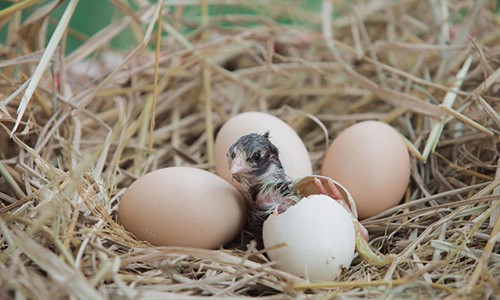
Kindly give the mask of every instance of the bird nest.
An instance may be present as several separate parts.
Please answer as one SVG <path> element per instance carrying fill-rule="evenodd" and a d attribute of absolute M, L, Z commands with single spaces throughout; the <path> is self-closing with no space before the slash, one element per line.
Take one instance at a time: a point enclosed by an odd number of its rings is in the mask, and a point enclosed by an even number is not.
<path fill-rule="evenodd" d="M 116 0 L 116 19 L 68 55 L 64 50 L 68 37 L 81 36 L 67 25 L 78 1 L 71 0 L 58 21 L 48 15 L 60 1 L 47 2 L 34 8 L 33 1 L 21 1 L 0 12 L 0 25 L 8 35 L 0 50 L 0 126 L 0 246 L 0 298 L 71 299 L 137 298 L 196 299 L 213 296 L 234 298 L 259 297 L 266 299 L 332 297 L 355 298 L 493 298 L 500 294 L 499 215 L 500 200 L 499 141 L 500 119 L 500 19 L 496 1 L 322 1 L 320 10 L 309 10 L 297 2 L 221 1 L 182 1 L 134 2 L 134 7 Z M 374 119 L 390 124 L 404 136 L 411 154 L 411 181 L 402 204 L 361 222 L 370 232 L 373 251 L 397 256 L 389 266 L 375 266 L 357 258 L 336 282 L 312 282 L 281 271 L 251 244 L 244 249 L 227 248 L 212 250 L 153 246 L 134 238 L 117 223 L 117 208 L 125 188 L 143 174 L 167 166 L 189 166 L 214 171 L 214 136 L 227 118 L 244 111 L 265 111 L 284 120 L 301 135 L 317 173 L 329 139 L 357 121 Z M 127 51 L 112 50 L 109 42 L 126 28 L 132 29 L 134 47 Z M 201 5 L 201 16 L 192 16 L 183 12 L 184 5 Z M 46 41 L 47 25 L 58 24 Z"/>

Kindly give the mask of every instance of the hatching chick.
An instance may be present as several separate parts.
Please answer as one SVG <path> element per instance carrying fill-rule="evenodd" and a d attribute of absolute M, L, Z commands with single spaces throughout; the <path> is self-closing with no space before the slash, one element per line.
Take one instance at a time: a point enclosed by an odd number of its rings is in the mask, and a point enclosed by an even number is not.
<path fill-rule="evenodd" d="M 252 200 L 253 207 L 250 209 L 248 222 L 249 230 L 259 238 L 263 223 L 270 214 L 277 213 L 282 213 L 302 199 L 298 194 L 293 185 L 293 181 L 285 174 L 283 167 L 279 158 L 279 152 L 277 148 L 269 139 L 269 131 L 263 134 L 253 133 L 241 137 L 230 147 L 227 154 L 229 167 L 231 171 L 233 179 L 240 183 L 244 193 L 246 193 L 246 197 Z M 330 196 L 350 212 L 350 209 L 340 192 L 334 184 L 329 185 L 330 193 L 324 188 L 320 180 L 315 180 L 316 188 L 323 194 Z M 361 234 L 368 241 L 368 232 L 364 226 L 361 226 Z"/>
<path fill-rule="evenodd" d="M 281 213 L 301 199 L 297 194 L 291 179 L 287 177 L 285 173 L 279 157 L 279 152 L 277 148 L 269 139 L 269 132 L 262 134 L 254 133 L 246 135 L 237 140 L 230 148 L 227 154 L 229 167 L 231 171 L 233 179 L 240 183 L 243 190 L 252 201 L 253 206 L 250 211 L 249 216 L 249 229 L 254 232 L 259 232 L 263 223 L 269 215 L 275 212 Z"/>

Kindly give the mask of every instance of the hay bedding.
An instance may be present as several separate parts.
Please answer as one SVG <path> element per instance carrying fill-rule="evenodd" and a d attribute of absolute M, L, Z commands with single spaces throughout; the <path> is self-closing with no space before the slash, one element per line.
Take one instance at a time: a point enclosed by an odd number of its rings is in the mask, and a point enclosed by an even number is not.
<path fill-rule="evenodd" d="M 41 8 L 24 7 L 33 17 L 22 23 L 14 11 L 2 11 L 1 26 L 9 25 L 8 42 L 1 47 L 1 56 L 0 211 L 0 298 L 101 299 L 105 298 L 190 299 L 212 296 L 238 298 L 259 296 L 264 299 L 299 298 L 495 298 L 500 292 L 499 220 L 499 100 L 500 32 L 498 6 L 494 1 L 357 1 L 351 4 L 335 1 L 334 19 L 326 1 L 320 14 L 280 3 L 240 2 L 243 6 L 260 11 L 261 15 L 228 15 L 197 18 L 182 17 L 182 2 L 166 0 L 160 13 L 156 5 L 140 2 L 141 9 L 134 11 L 120 2 L 114 2 L 121 16 L 67 57 L 57 48 L 41 70 L 36 69 L 50 55 L 42 48 L 49 4 Z M 397 254 L 397 261 L 388 267 L 373 267 L 357 258 L 337 282 L 311 283 L 276 269 L 251 245 L 239 249 L 234 247 L 214 251 L 152 246 L 134 239 L 115 222 L 120 196 L 133 179 L 158 168 L 183 164 L 213 171 L 213 139 L 218 129 L 231 115 L 248 110 L 266 111 L 287 121 L 304 139 L 317 172 L 327 143 L 323 125 L 330 139 L 357 120 L 376 119 L 390 123 L 406 137 L 412 153 L 412 179 L 405 198 L 400 206 L 363 221 L 371 234 L 371 246 L 380 252 Z M 109 41 L 127 26 L 134 29 L 138 47 L 122 55 L 108 49 Z M 156 33 L 152 30 L 159 13 L 163 14 L 161 47 L 155 49 Z M 37 74 L 42 76 L 33 86 L 37 90 L 20 89 L 28 77 L 34 82 Z M 282 26 L 274 20 L 287 17 L 301 26 Z M 55 44 L 64 45 L 65 36 L 77 33 L 63 31 Z M 190 28 L 189 33 L 181 34 L 180 28 Z M 29 102 L 21 97 L 30 92 Z M 19 127 L 12 131 L 19 115 Z"/>

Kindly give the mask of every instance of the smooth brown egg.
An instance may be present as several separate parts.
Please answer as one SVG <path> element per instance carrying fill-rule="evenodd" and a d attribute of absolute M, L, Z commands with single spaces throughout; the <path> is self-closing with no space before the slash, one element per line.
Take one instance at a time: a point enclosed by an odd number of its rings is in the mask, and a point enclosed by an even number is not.
<path fill-rule="evenodd" d="M 121 198 L 118 213 L 119 221 L 125 229 L 132 233 L 139 239 L 147 241 L 154 245 L 175 246 L 181 246 L 214 249 L 229 242 L 238 235 L 245 223 L 247 210 L 245 202 L 237 190 L 221 178 L 205 170 L 187 167 L 171 167 L 154 171 L 139 178 L 127 189 Z"/>
<path fill-rule="evenodd" d="M 351 126 L 338 135 L 330 146 L 325 155 L 322 166 L 322 174 L 339 182 L 349 190 L 355 201 L 360 219 L 372 216 L 398 204 L 401 200 L 409 184 L 410 172 L 410 159 L 408 150 L 400 134 L 392 127 L 384 123 L 376 121 L 366 121 Z"/>
<path fill-rule="evenodd" d="M 270 132 L 270 140 L 279 149 L 279 156 L 286 174 L 293 179 L 313 174 L 312 173 L 312 167 L 309 155 L 307 149 L 298 134 L 286 123 L 280 119 L 272 115 L 260 112 L 245 112 L 237 115 L 228 120 L 221 128 L 217 135 L 215 142 L 215 165 L 217 174 L 238 188 L 238 183 L 232 180 L 232 176 L 228 167 L 227 152 L 230 146 L 242 136 L 251 133 L 261 133 Z"/>

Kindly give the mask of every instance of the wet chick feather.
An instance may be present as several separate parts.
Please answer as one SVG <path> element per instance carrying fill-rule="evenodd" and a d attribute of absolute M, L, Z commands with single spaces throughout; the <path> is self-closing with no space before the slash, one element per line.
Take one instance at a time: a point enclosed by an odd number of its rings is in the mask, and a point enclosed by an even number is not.
<path fill-rule="evenodd" d="M 250 230 L 256 232 L 260 231 L 263 223 L 271 213 L 275 212 L 282 213 L 289 207 L 298 202 L 300 198 L 297 194 L 292 181 L 285 173 L 279 157 L 279 152 L 277 148 L 269 139 L 269 131 L 263 134 L 253 133 L 244 136 L 237 140 L 230 148 L 227 154 L 228 160 L 228 164 L 234 180 L 240 183 L 246 197 L 252 200 L 253 206 L 250 211 L 248 221 Z"/>

